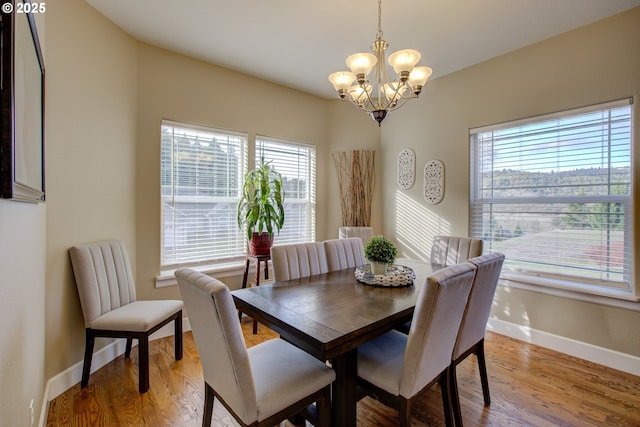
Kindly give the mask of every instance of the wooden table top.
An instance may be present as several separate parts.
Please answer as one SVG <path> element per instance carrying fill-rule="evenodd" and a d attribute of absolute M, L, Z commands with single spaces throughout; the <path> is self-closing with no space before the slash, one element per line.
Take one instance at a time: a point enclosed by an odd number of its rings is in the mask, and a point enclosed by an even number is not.
<path fill-rule="evenodd" d="M 409 265 L 416 270 L 417 277 L 414 285 L 394 288 L 378 287 L 360 283 L 355 279 L 354 268 L 282 282 L 276 282 L 251 288 L 232 291 L 237 308 L 255 319 L 269 326 L 295 344 L 321 360 L 332 359 L 385 332 L 411 319 L 419 291 L 426 277 L 433 269 L 429 263 Z"/>

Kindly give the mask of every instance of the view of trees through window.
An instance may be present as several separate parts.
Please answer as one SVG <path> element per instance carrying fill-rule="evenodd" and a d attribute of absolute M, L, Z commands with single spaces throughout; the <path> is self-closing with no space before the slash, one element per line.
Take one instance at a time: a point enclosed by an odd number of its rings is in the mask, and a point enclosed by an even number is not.
<path fill-rule="evenodd" d="M 485 249 L 506 253 L 505 269 L 538 275 L 553 275 L 594 284 L 629 289 L 631 270 L 632 185 L 631 172 L 631 104 L 620 103 L 564 113 L 471 132 L 471 235 L 485 240 Z"/>

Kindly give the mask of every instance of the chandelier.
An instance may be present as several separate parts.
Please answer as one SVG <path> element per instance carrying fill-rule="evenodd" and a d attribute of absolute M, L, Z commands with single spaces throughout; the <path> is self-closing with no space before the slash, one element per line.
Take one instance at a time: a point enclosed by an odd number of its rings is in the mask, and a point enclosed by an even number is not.
<path fill-rule="evenodd" d="M 383 33 L 381 27 L 381 0 L 378 0 L 378 29 L 375 40 L 371 46 L 372 53 L 358 53 L 351 55 L 346 59 L 346 64 L 352 71 L 341 71 L 333 73 L 328 77 L 330 81 L 342 100 L 350 101 L 361 110 L 368 113 L 380 125 L 390 111 L 397 109 L 410 99 L 417 98 L 426 82 L 432 73 L 432 69 L 425 66 L 416 66 L 422 55 L 418 51 L 410 49 L 400 50 L 391 54 L 388 60 L 397 76 L 395 80 L 391 81 L 388 76 L 385 60 L 385 52 L 389 45 L 382 37 Z M 373 68 L 373 75 L 371 79 L 366 78 Z"/>

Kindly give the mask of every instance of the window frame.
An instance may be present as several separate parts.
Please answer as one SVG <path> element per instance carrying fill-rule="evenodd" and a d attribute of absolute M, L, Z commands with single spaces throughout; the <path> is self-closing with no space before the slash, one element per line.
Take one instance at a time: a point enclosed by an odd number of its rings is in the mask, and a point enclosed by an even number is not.
<path fill-rule="evenodd" d="M 627 286 L 623 289 L 601 285 L 601 281 L 559 274 L 539 274 L 534 271 L 511 269 L 506 264 L 501 276 L 503 285 L 562 296 L 574 296 L 580 294 L 589 299 L 599 301 L 599 296 L 628 301 L 640 301 L 638 285 L 635 279 L 637 275 L 636 267 L 637 255 L 633 242 L 637 241 L 636 219 L 633 210 L 637 200 L 636 194 L 638 190 L 637 185 L 637 155 L 634 145 L 637 141 L 638 129 L 638 109 L 634 107 L 633 97 L 620 100 L 604 103 L 516 120 L 483 127 L 469 129 L 470 149 L 469 153 L 470 165 L 469 222 L 469 233 L 471 237 L 483 238 L 474 228 L 474 216 L 478 205 L 486 205 L 500 203 L 496 201 L 484 200 L 478 197 L 479 185 L 479 174 L 477 166 L 476 150 L 474 137 L 481 133 L 512 128 L 558 118 L 562 118 L 592 112 L 627 106 L 631 108 L 629 128 L 630 135 L 629 156 L 630 175 L 629 180 L 630 192 L 625 198 L 627 205 L 624 212 L 625 225 L 628 229 L 625 242 L 628 253 L 627 278 Z M 620 200 L 610 195 L 609 203 L 615 203 Z M 561 203 L 563 198 L 559 197 L 553 201 Z M 508 201 L 518 199 L 515 197 L 504 199 Z M 606 203 L 599 199 L 593 202 Z M 624 301 L 612 305 L 624 304 Z M 549 198 L 543 200 L 548 204 Z M 608 181 L 608 185 L 612 185 L 612 181 Z M 525 203 L 535 203 L 530 200 Z M 484 248 L 491 247 L 491 243 Z"/>
<path fill-rule="evenodd" d="M 248 160 L 249 136 L 246 132 L 241 132 L 190 123 L 162 119 L 160 129 L 161 133 L 160 186 L 160 261 L 161 280 L 166 274 L 171 273 L 177 268 L 186 267 L 201 269 L 205 269 L 216 266 L 227 269 L 244 259 L 244 254 L 246 250 L 246 243 L 243 237 L 244 233 L 236 226 L 236 207 L 239 200 L 243 176 L 247 172 Z M 173 200 L 177 197 L 193 200 L 193 196 L 176 196 L 173 192 L 168 196 L 163 195 L 163 175 L 164 171 L 163 164 L 163 130 L 165 126 L 182 129 L 194 132 L 223 135 L 229 138 L 239 138 L 237 172 L 238 188 L 237 200 L 230 202 L 233 206 L 232 212 L 233 228 L 242 243 L 242 249 L 237 253 L 231 253 L 224 256 L 180 262 L 165 263 L 164 245 L 165 237 L 165 223 L 163 209 L 167 199 Z M 172 187 L 176 186 L 173 181 L 175 172 L 174 158 L 172 153 L 172 164 L 171 168 L 172 178 Z M 201 197 L 206 203 L 206 199 L 217 199 L 216 195 Z"/>

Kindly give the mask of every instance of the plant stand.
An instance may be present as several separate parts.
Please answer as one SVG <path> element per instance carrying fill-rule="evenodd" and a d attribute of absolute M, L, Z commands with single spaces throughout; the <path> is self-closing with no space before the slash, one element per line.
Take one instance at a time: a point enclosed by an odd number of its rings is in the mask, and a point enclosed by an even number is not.
<path fill-rule="evenodd" d="M 246 258 L 245 267 L 243 275 L 242 287 L 243 289 L 247 287 L 247 283 L 249 270 L 251 261 L 253 260 L 255 264 L 255 282 L 256 286 L 260 286 L 260 264 L 264 261 L 264 274 L 265 280 L 269 279 L 268 270 L 268 262 L 270 259 L 270 255 L 258 255 L 246 254 Z M 253 323 L 253 334 L 257 334 L 257 322 L 254 318 Z M 238 313 L 239 319 L 241 322 L 242 313 L 239 309 Z"/>

